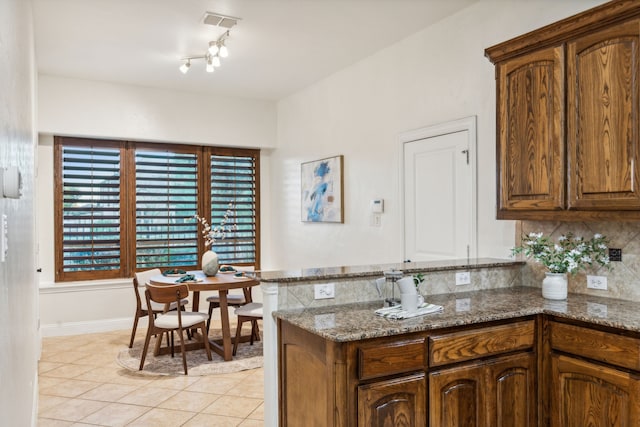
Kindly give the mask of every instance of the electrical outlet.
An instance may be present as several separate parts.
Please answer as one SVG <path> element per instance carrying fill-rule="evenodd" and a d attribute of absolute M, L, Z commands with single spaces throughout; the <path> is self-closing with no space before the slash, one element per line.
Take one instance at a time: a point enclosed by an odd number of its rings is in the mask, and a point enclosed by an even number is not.
<path fill-rule="evenodd" d="M 609 248 L 609 257 L 610 261 L 622 262 L 622 250 L 619 248 Z"/>
<path fill-rule="evenodd" d="M 330 283 L 326 284 L 314 284 L 314 297 L 316 300 L 321 299 L 326 299 L 335 298 L 335 283 Z"/>
<path fill-rule="evenodd" d="M 605 276 L 597 276 L 587 275 L 587 288 L 591 289 L 606 290 L 607 290 L 607 277 Z"/>
<path fill-rule="evenodd" d="M 471 284 L 470 283 L 470 272 L 466 271 L 464 272 L 460 272 L 456 273 L 456 286 L 465 285 Z"/>

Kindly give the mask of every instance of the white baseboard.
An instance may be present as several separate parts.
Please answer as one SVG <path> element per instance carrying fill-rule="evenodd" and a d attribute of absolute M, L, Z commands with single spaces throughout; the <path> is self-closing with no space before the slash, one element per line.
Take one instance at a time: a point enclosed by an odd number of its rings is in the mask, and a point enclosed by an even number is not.
<path fill-rule="evenodd" d="M 90 321 L 61 323 L 55 324 L 49 324 L 41 325 L 41 337 L 61 336 L 114 331 L 116 330 L 131 329 L 133 325 L 133 317 L 128 318 L 106 319 Z M 147 328 L 147 317 L 142 317 L 138 323 L 138 328 Z"/>

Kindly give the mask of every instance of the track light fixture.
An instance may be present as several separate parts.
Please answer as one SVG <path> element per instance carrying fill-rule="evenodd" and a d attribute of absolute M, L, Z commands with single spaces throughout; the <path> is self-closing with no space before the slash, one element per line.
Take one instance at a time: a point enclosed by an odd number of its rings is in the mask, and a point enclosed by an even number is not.
<path fill-rule="evenodd" d="M 205 61 L 205 68 L 208 73 L 214 72 L 215 68 L 220 67 L 221 63 L 220 58 L 227 58 L 229 54 L 226 42 L 230 34 L 229 29 L 236 25 L 240 18 L 236 18 L 208 12 L 206 12 L 203 18 L 203 24 L 224 28 L 226 29 L 216 40 L 210 41 L 204 54 L 199 56 L 194 56 L 184 57 L 181 59 L 182 63 L 179 68 L 184 75 L 189 71 L 192 60 L 197 60 L 201 59 Z"/>

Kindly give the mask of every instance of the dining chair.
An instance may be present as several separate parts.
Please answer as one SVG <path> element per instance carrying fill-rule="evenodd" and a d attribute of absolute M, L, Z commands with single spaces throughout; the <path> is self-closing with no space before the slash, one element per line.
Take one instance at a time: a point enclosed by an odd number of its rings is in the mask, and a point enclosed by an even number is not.
<path fill-rule="evenodd" d="M 243 288 L 243 294 L 227 294 L 227 305 L 229 306 L 238 307 L 243 305 L 252 301 L 251 296 L 251 288 Z M 214 309 L 220 307 L 220 302 L 219 293 L 215 295 L 210 296 L 206 299 L 209 303 L 208 315 L 207 328 L 207 335 L 209 332 L 211 321 L 212 314 Z"/>
<path fill-rule="evenodd" d="M 243 294 L 235 294 L 227 293 L 227 306 L 238 307 L 252 302 L 251 288 L 242 288 Z M 206 298 L 206 301 L 209 302 L 208 314 L 209 318 L 207 324 L 207 333 L 209 332 L 210 328 L 212 314 L 214 309 L 220 307 L 220 301 L 219 294 L 217 293 Z M 252 271 L 252 268 L 235 266 L 231 266 L 237 271 Z"/>
<path fill-rule="evenodd" d="M 136 299 L 136 309 L 130 341 L 129 348 L 132 348 L 137 328 L 138 322 L 141 317 L 148 316 L 151 314 L 154 316 L 165 311 L 165 305 L 152 302 L 150 311 L 144 295 L 145 286 L 151 277 L 162 274 L 159 268 L 149 270 L 135 273 L 133 280 L 133 286 Z M 188 303 L 188 298 L 184 298 L 180 303 L 182 311 Z M 175 310 L 179 306 L 174 302 L 169 305 L 169 310 Z"/>
<path fill-rule="evenodd" d="M 235 313 L 237 317 L 237 325 L 236 334 L 234 342 L 232 354 L 236 355 L 238 345 L 240 340 L 242 327 L 243 323 L 247 322 L 251 322 L 252 328 L 250 338 L 250 345 L 253 345 L 254 340 L 260 340 L 258 324 L 257 321 L 263 318 L 263 304 L 251 302 L 236 308 Z"/>
<path fill-rule="evenodd" d="M 185 345 L 184 344 L 184 332 L 190 328 L 200 328 L 204 337 L 203 341 L 208 360 L 212 360 L 209 342 L 205 335 L 207 316 L 205 313 L 177 310 L 165 312 L 156 316 L 149 316 L 149 325 L 141 358 L 139 370 L 143 369 L 144 364 L 151 336 L 159 334 L 161 338 L 163 333 L 167 332 L 171 332 L 171 356 L 174 357 L 174 345 L 173 332 L 177 331 L 179 336 L 185 376 L 188 374 L 187 369 Z M 188 287 L 183 284 L 157 286 L 151 284 L 146 284 L 145 297 L 149 307 L 154 302 L 164 305 L 174 303 L 177 305 L 188 296 L 189 292 Z M 156 353 L 158 352 L 162 338 L 156 340 Z"/>

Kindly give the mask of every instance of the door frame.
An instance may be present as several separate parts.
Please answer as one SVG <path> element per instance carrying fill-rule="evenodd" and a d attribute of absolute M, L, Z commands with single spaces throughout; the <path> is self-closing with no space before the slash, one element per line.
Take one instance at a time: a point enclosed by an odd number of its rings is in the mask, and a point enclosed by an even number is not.
<path fill-rule="evenodd" d="M 477 248 L 478 244 L 477 240 L 478 227 L 477 204 L 477 116 L 473 115 L 459 119 L 433 125 L 400 133 L 398 137 L 399 186 L 400 208 L 400 220 L 402 232 L 402 246 L 403 260 L 406 260 L 406 242 L 405 238 L 406 234 L 405 213 L 405 185 L 404 178 L 405 174 L 404 159 L 404 144 L 442 135 L 464 131 L 468 131 L 469 163 L 471 170 L 470 179 L 472 180 L 471 185 L 471 217 L 472 221 L 471 228 L 471 233 L 467 260 L 477 257 Z"/>

